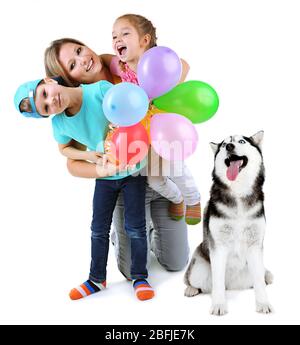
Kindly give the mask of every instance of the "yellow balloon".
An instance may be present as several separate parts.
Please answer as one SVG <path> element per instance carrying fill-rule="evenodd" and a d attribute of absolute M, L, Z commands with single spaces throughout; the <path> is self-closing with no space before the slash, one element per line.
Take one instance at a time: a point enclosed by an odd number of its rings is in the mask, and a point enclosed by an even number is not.
<path fill-rule="evenodd" d="M 140 122 L 145 128 L 147 132 L 150 141 L 151 143 L 150 130 L 150 125 L 152 116 L 158 113 L 165 113 L 167 112 L 160 109 L 159 109 L 155 106 L 152 104 L 150 104 L 149 108 L 145 116 L 141 122 Z"/>

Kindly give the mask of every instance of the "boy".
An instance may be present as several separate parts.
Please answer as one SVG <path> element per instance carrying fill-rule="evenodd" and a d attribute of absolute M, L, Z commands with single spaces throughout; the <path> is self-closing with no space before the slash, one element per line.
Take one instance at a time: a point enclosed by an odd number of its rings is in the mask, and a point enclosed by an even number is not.
<path fill-rule="evenodd" d="M 131 276 L 136 295 L 141 300 L 151 299 L 154 295 L 154 291 L 147 281 L 148 272 L 146 267 L 147 257 L 147 239 L 145 225 L 145 193 L 146 177 L 140 175 L 133 177 L 133 173 L 137 172 L 144 167 L 145 162 L 141 162 L 136 168 L 130 171 L 126 170 L 122 166 L 118 168 L 110 163 L 104 166 L 96 168 L 100 176 L 96 181 L 93 204 L 93 218 L 91 228 L 92 256 L 89 279 L 78 287 L 71 290 L 70 299 L 78 299 L 99 291 L 106 287 L 106 271 L 109 243 L 109 234 L 113 211 L 120 191 L 123 191 L 125 210 L 125 229 L 131 243 Z M 79 160 L 90 160 L 96 163 L 102 155 L 98 152 L 104 152 L 103 144 L 109 123 L 104 114 L 102 108 L 103 98 L 106 92 L 113 85 L 106 81 L 102 81 L 92 84 L 82 85 L 78 87 L 66 87 L 58 84 L 56 80 L 49 78 L 32 81 L 21 85 L 16 93 L 14 101 L 16 108 L 21 114 L 27 117 L 41 118 L 56 114 L 52 119 L 54 136 L 59 145 L 60 152 L 67 157 Z M 90 151 L 82 151 L 71 146 L 73 139 L 88 147 Z"/>

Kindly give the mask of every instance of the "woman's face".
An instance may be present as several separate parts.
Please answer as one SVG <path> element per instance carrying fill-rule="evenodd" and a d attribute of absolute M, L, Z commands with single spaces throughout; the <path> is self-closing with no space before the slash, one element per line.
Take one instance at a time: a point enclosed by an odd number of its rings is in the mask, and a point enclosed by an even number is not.
<path fill-rule="evenodd" d="M 103 72 L 103 66 L 98 56 L 90 49 L 88 47 L 73 43 L 66 43 L 61 46 L 59 54 L 58 59 L 61 65 L 67 74 L 71 79 L 80 83 L 92 83 L 101 80 L 102 76 L 101 72 Z"/>

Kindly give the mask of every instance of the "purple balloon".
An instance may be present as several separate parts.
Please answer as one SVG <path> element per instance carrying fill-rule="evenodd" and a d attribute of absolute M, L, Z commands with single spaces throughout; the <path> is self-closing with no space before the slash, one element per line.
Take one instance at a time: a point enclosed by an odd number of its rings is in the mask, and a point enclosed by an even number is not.
<path fill-rule="evenodd" d="M 194 126 L 190 120 L 183 116 L 172 113 L 162 113 L 160 114 L 155 114 L 151 119 L 150 130 L 151 144 L 156 153 L 167 160 L 174 161 L 181 161 L 189 157 L 196 149 L 198 142 L 198 134 Z"/>
<path fill-rule="evenodd" d="M 146 51 L 142 56 L 138 64 L 137 71 L 137 76 L 139 84 L 146 92 L 149 98 L 152 99 L 162 95 L 171 90 L 176 85 L 177 85 L 180 79 L 182 71 L 182 65 L 180 60 L 176 53 L 169 48 L 161 46 L 154 47 Z"/>

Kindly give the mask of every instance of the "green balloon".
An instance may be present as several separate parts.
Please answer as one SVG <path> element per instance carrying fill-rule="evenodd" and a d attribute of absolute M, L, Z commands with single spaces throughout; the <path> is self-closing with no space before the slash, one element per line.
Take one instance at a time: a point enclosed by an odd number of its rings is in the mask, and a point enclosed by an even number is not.
<path fill-rule="evenodd" d="M 195 124 L 209 120 L 217 111 L 219 104 L 219 99 L 215 90 L 209 85 L 200 81 L 188 81 L 183 83 L 179 84 L 167 93 L 153 100 L 153 104 L 158 108 L 167 112 L 180 114 L 188 118 Z"/>

